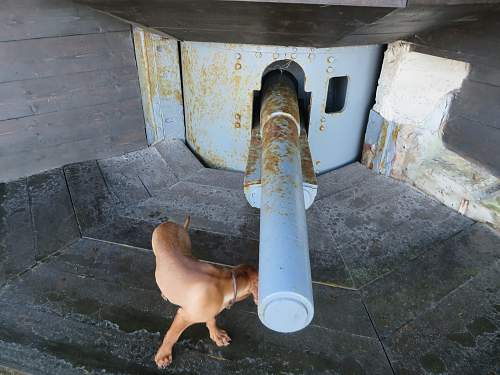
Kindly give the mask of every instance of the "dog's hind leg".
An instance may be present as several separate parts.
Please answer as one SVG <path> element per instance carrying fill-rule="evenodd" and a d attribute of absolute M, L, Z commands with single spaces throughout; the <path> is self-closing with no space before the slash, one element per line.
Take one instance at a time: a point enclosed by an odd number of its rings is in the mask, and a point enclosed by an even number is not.
<path fill-rule="evenodd" d="M 165 368 L 172 363 L 172 349 L 174 345 L 178 340 L 184 330 L 193 324 L 190 320 L 185 318 L 182 308 L 179 308 L 174 319 L 163 340 L 162 344 L 158 350 L 155 356 L 155 362 L 159 368 Z"/>
<path fill-rule="evenodd" d="M 225 330 L 222 329 L 217 326 L 216 319 L 214 318 L 206 322 L 206 325 L 209 330 L 210 338 L 215 342 L 217 346 L 226 346 L 230 344 L 231 339 Z"/>

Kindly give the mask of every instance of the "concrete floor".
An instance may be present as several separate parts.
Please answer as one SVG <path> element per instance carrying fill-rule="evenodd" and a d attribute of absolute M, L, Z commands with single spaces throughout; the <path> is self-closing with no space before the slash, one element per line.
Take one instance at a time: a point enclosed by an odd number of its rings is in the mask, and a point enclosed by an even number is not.
<path fill-rule="evenodd" d="M 120 374 L 159 374 L 152 359 L 176 309 L 161 299 L 153 277 L 154 258 L 150 248 L 150 236 L 155 224 L 168 219 L 181 221 L 187 211 L 191 214 L 193 251 L 200 259 L 225 264 L 258 263 L 258 211 L 248 206 L 242 192 L 242 174 L 205 169 L 179 141 L 171 141 L 121 157 L 80 163 L 0 185 L 0 372 L 44 374 L 95 373 Z M 353 164 L 319 177 L 319 197 L 308 212 L 309 237 L 316 310 L 315 319 L 309 327 L 295 334 L 277 334 L 263 327 L 256 314 L 256 307 L 248 300 L 221 314 L 219 321 L 234 339 L 228 348 L 218 348 L 210 341 L 206 327 L 197 324 L 186 331 L 174 351 L 174 363 L 166 373 L 319 374 L 500 374 L 500 236 L 488 227 L 470 220 L 401 183 L 372 173 L 359 164 Z"/>

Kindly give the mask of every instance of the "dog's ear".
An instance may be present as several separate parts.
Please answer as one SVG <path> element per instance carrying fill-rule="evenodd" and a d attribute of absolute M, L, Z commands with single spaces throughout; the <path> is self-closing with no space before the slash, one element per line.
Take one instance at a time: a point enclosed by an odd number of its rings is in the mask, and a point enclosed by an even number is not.
<path fill-rule="evenodd" d="M 250 291 L 253 297 L 253 299 L 255 304 L 258 305 L 258 274 L 257 276 L 252 278 L 251 280 Z"/>
<path fill-rule="evenodd" d="M 236 273 L 236 275 L 240 275 L 248 279 L 248 280 L 252 280 L 256 278 L 258 273 L 256 269 L 252 266 L 244 264 L 241 264 L 233 268 Z"/>
<path fill-rule="evenodd" d="M 252 295 L 255 303 L 257 304 L 258 300 L 258 272 L 253 266 L 247 265 L 238 265 L 235 269 L 237 275 L 241 275 L 246 278 L 249 284 L 249 288 L 248 290 Z"/>
<path fill-rule="evenodd" d="M 190 215 L 188 214 L 186 214 L 185 221 L 184 220 L 184 225 L 183 225 L 185 230 L 188 230 L 190 222 Z"/>

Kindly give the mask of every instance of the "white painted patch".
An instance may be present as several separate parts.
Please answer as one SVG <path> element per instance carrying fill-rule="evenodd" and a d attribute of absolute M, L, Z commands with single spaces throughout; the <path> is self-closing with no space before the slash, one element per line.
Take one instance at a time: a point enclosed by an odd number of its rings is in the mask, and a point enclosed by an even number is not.
<path fill-rule="evenodd" d="M 436 105 L 451 92 L 460 88 L 469 71 L 470 67 L 468 63 L 433 56 L 410 51 L 409 43 L 397 42 L 389 45 L 384 57 L 384 61 L 379 81 L 374 109 L 386 119 L 401 124 L 422 125 L 435 109 Z"/>
<path fill-rule="evenodd" d="M 491 224 L 500 229 L 500 198 L 499 179 L 492 175 L 489 171 L 474 163 L 466 160 L 454 152 L 447 149 L 442 140 L 442 131 L 447 122 L 450 107 L 453 101 L 455 92 L 459 91 L 463 81 L 469 73 L 469 64 L 463 62 L 412 52 L 408 43 L 402 42 L 391 43 L 385 54 L 374 109 L 394 128 L 398 129 L 397 133 L 391 133 L 391 138 L 386 137 L 386 143 L 372 145 L 373 142 L 369 136 L 370 151 L 376 155 L 367 154 L 364 160 L 371 161 L 386 154 L 386 149 L 391 146 L 395 149 L 394 158 L 383 166 L 372 163 L 375 170 L 398 179 L 404 180 L 448 206 L 473 219 Z"/>

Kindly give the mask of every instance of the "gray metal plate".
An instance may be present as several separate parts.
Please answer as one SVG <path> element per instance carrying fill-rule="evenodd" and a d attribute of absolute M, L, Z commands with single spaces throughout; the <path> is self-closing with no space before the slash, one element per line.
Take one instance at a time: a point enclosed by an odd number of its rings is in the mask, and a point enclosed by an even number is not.
<path fill-rule="evenodd" d="M 251 135 L 252 121 L 253 93 L 260 90 L 262 74 L 269 65 L 278 60 L 292 60 L 301 66 L 305 74 L 305 91 L 311 93 L 311 106 L 308 136 L 316 174 L 337 168 L 353 161 L 358 157 L 368 114 L 378 75 L 382 48 L 376 45 L 353 47 L 323 48 L 283 47 L 191 42 L 181 42 L 181 53 L 187 141 L 194 151 L 211 167 L 241 171 L 245 170 Z M 345 106 L 340 113 L 325 113 L 329 78 L 348 75 L 348 82 Z"/>

